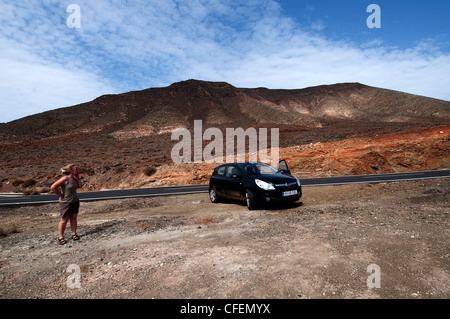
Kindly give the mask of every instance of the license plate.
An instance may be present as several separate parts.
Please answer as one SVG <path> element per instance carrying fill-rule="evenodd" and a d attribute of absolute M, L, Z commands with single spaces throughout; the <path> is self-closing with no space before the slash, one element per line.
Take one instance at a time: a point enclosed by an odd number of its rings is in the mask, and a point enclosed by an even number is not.
<path fill-rule="evenodd" d="M 283 192 L 283 196 L 287 196 L 296 195 L 298 193 L 297 190 L 291 190 L 293 191 L 289 191 Z"/>

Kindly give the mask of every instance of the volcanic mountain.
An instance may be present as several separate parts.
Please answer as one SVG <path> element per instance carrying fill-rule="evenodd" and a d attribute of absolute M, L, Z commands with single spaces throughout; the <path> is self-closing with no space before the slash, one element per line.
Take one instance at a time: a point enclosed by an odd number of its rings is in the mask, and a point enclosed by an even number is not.
<path fill-rule="evenodd" d="M 293 172 L 300 177 L 358 174 L 449 168 L 450 102 L 354 83 L 346 83 L 289 90 L 258 88 L 238 88 L 224 82 L 209 82 L 189 79 L 162 88 L 154 88 L 115 95 L 104 95 L 90 102 L 33 115 L 14 121 L 0 124 L 0 179 L 0 191 L 30 191 L 37 188 L 44 189 L 59 176 L 59 168 L 73 162 L 82 167 L 82 174 L 85 190 L 181 184 L 206 183 L 215 164 L 197 163 L 174 164 L 171 158 L 171 150 L 178 141 L 171 139 L 172 130 L 185 127 L 192 132 L 195 120 L 202 120 L 203 128 L 215 127 L 225 132 L 225 128 L 279 128 L 280 158 L 286 158 Z M 144 174 L 145 169 L 150 167 L 153 174 Z"/>

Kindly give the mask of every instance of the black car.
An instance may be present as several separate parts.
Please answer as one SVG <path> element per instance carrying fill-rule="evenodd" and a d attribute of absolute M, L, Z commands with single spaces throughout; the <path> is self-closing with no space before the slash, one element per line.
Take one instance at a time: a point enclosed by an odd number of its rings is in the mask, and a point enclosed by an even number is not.
<path fill-rule="evenodd" d="M 239 200 L 245 200 L 249 210 L 256 208 L 258 204 L 265 202 L 285 201 L 293 203 L 301 198 L 302 194 L 301 183 L 297 178 L 291 175 L 285 160 L 281 160 L 278 165 L 278 170 L 267 164 L 256 162 L 232 163 L 221 165 L 215 168 L 209 183 L 209 195 L 211 202 L 216 203 L 223 198 Z"/>

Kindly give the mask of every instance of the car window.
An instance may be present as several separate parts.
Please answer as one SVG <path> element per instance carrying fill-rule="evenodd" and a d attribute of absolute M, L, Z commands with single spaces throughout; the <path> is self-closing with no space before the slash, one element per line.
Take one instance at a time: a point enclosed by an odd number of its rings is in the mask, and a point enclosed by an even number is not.
<path fill-rule="evenodd" d="M 218 167 L 216 170 L 216 175 L 223 176 L 225 175 L 225 172 L 226 166 L 221 166 L 223 167 Z"/>
<path fill-rule="evenodd" d="M 239 174 L 239 172 L 237 168 L 233 166 L 228 166 L 227 168 L 226 175 L 227 177 L 231 177 L 234 173 L 235 175 Z"/>
<path fill-rule="evenodd" d="M 269 165 L 261 163 L 257 163 L 255 164 L 250 164 L 245 166 L 244 169 L 249 175 L 269 174 L 274 174 L 278 171 Z"/>

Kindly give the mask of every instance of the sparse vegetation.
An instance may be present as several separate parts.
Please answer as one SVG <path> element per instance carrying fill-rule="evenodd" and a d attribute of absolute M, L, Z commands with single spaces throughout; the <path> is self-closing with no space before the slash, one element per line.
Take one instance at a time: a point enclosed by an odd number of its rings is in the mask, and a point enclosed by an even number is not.
<path fill-rule="evenodd" d="M 27 190 L 29 191 L 24 191 L 23 194 L 26 195 L 40 195 L 40 192 L 37 190 Z"/>
<path fill-rule="evenodd" d="M 37 193 L 53 193 L 49 187 L 38 187 L 36 190 Z"/>
<path fill-rule="evenodd" d="M 153 166 L 148 166 L 144 168 L 143 173 L 147 176 L 151 176 L 156 173 L 156 168 Z"/>
<path fill-rule="evenodd" d="M 12 183 L 12 185 L 16 187 L 24 183 L 24 181 L 20 179 L 15 179 Z"/>
<path fill-rule="evenodd" d="M 6 237 L 10 235 L 10 234 L 19 233 L 20 231 L 17 225 L 15 224 L 13 224 L 10 229 L 6 229 L 2 227 L 0 227 L 0 237 Z"/>
<path fill-rule="evenodd" d="M 24 181 L 23 182 L 23 187 L 31 187 L 35 185 L 36 183 L 37 182 L 33 179 L 28 179 Z"/>
<path fill-rule="evenodd" d="M 12 183 L 13 186 L 17 187 L 21 185 L 26 188 L 34 186 L 37 182 L 33 179 L 29 178 L 31 179 L 21 180 L 23 179 L 15 179 Z"/>
<path fill-rule="evenodd" d="M 125 172 L 125 168 L 123 166 L 119 166 L 115 168 L 115 173 L 119 173 L 118 174 Z"/>

